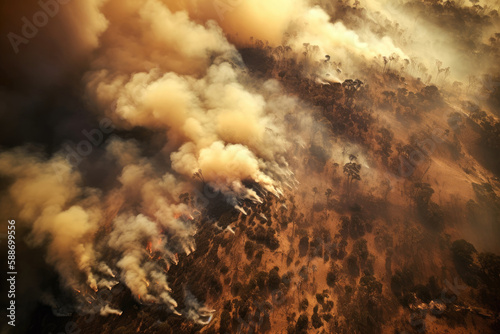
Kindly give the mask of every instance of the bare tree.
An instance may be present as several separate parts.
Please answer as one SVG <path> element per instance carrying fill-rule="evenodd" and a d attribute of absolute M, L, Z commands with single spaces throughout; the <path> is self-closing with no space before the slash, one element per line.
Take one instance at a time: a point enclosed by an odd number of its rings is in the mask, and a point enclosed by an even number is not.
<path fill-rule="evenodd" d="M 193 174 L 194 179 L 195 178 L 197 178 L 204 184 L 205 184 L 204 175 L 203 177 L 202 171 L 201 169 L 197 169 L 199 170 Z"/>
<path fill-rule="evenodd" d="M 361 180 L 361 178 L 359 174 L 361 168 L 361 164 L 357 164 L 356 161 L 356 157 L 352 155 L 350 157 L 350 162 L 345 164 L 343 168 L 343 172 L 347 177 L 347 193 L 348 197 L 350 196 L 352 181 L 355 180 Z"/>
<path fill-rule="evenodd" d="M 317 187 L 313 187 L 313 188 L 312 190 L 314 195 L 313 196 L 313 206 L 315 203 L 315 198 L 318 192 L 318 191 Z"/>
<path fill-rule="evenodd" d="M 330 198 L 333 192 L 332 189 L 329 188 L 325 191 L 326 201 L 325 207 L 328 209 L 329 198 Z"/>

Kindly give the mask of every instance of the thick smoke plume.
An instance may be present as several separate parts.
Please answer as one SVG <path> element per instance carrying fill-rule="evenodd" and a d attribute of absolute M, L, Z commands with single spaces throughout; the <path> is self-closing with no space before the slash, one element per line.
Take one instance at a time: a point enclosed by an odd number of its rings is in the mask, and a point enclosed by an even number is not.
<path fill-rule="evenodd" d="M 5 200 L 13 207 L 5 210 L 29 229 L 29 245 L 46 249 L 46 261 L 59 272 L 62 285 L 75 293 L 77 303 L 85 304 L 86 295 L 102 289 L 111 289 L 120 282 L 128 287 L 137 301 L 147 304 L 164 304 L 171 311 L 202 324 L 209 323 L 213 311 L 202 305 L 186 290 L 185 310 L 178 310 L 168 280 L 168 269 L 179 262 L 179 254 L 189 254 L 196 250 L 194 239 L 200 219 L 195 214 L 200 208 L 180 200 L 182 194 L 191 192 L 203 185 L 224 193 L 229 204 L 245 213 L 240 205 L 243 200 L 262 202 L 262 192 L 281 196 L 284 188 L 295 184 L 286 153 L 302 143 L 287 134 L 284 118 L 294 108 L 302 108 L 295 98 L 283 95 L 278 82 L 253 77 L 245 67 L 238 49 L 261 44 L 279 50 L 272 54 L 277 60 L 290 59 L 302 64 L 301 74 L 326 84 L 360 76 L 369 68 L 402 67 L 410 75 L 436 81 L 429 76 L 438 56 L 435 47 L 425 51 L 423 37 L 416 35 L 417 43 L 403 42 L 404 36 L 388 29 L 374 29 L 370 22 L 397 19 L 398 15 L 408 15 L 407 8 L 392 2 L 376 1 L 367 4 L 366 21 L 338 20 L 334 8 L 323 1 L 241 1 L 232 6 L 219 8 L 216 1 L 131 1 L 74 1 L 60 6 L 52 24 L 40 30 L 38 38 L 17 46 L 20 51 L 13 70 L 29 80 L 30 86 L 41 90 L 61 86 L 67 79 L 80 88 L 78 97 L 97 118 L 109 117 L 120 132 L 143 130 L 160 134 L 164 140 L 154 155 L 147 151 L 148 142 L 115 136 L 103 145 L 101 155 L 109 164 L 110 186 L 104 189 L 86 184 L 86 171 L 72 166 L 57 144 L 50 157 L 33 152 L 31 148 L 14 148 L 0 153 L 0 174 L 6 181 Z M 471 75 L 454 53 L 460 44 L 448 40 L 439 70 L 448 66 L 457 80 Z M 48 40 L 67 54 L 57 62 L 44 52 L 36 60 L 30 50 L 44 50 Z M 27 90 L 22 97 L 6 99 L 7 108 L 30 109 L 21 102 L 24 97 L 38 99 Z M 122 313 L 107 303 L 98 310 L 101 315 Z M 436 33 L 432 45 L 447 37 Z M 437 28 L 429 26 L 425 35 L 433 35 Z M 313 124 L 309 118 L 304 117 L 304 123 Z M 401 22 L 401 29 L 412 29 Z M 486 60 L 484 68 L 494 65 Z M 7 26 L 15 26 L 16 22 L 8 21 Z M 23 66 L 42 63 L 47 66 Z"/>
<path fill-rule="evenodd" d="M 99 22 L 96 28 L 76 33 L 81 43 L 93 48 L 89 69 L 83 77 L 87 96 L 98 111 L 110 118 L 118 129 L 145 128 L 165 133 L 166 144 L 155 157 L 144 157 L 137 142 L 115 138 L 107 142 L 104 154 L 117 167 L 116 187 L 105 192 L 83 185 L 81 174 L 63 159 L 63 152 L 48 160 L 19 148 L 0 155 L 1 174 L 11 182 L 6 193 L 18 211 L 13 213 L 30 229 L 30 245 L 47 247 L 47 262 L 54 266 L 61 276 L 63 285 L 81 295 L 82 302 L 87 300 L 87 294 L 100 289 L 110 289 L 120 281 L 126 285 L 139 302 L 165 304 L 176 314 L 177 302 L 171 297 L 167 274 L 168 268 L 178 262 L 178 253 L 189 254 L 196 249 L 193 237 L 196 232 L 193 209 L 179 199 L 181 194 L 194 190 L 193 174 L 197 173 L 204 183 L 216 190 L 224 191 L 229 203 L 238 208 L 239 199 L 262 200 L 257 193 L 243 184 L 249 180 L 277 196 L 281 193 L 281 181 L 289 174 L 283 155 L 287 145 L 278 120 L 285 114 L 277 108 L 282 97 L 277 86 L 272 82 L 260 83 L 246 74 L 240 56 L 214 21 L 200 24 L 191 20 L 186 12 L 173 12 L 158 0 L 143 2 L 106 1 L 78 11 L 86 22 Z M 75 4 L 60 9 L 65 18 L 81 5 Z M 116 314 L 120 312 L 104 304 L 100 314 Z M 194 301 L 187 304 L 197 305 L 195 310 L 184 310 L 189 314 L 205 309 Z"/>

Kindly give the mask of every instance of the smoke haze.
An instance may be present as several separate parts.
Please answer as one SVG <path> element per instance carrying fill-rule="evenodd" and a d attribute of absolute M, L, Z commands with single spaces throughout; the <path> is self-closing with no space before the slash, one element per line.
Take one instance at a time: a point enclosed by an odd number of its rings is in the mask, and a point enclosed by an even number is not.
<path fill-rule="evenodd" d="M 321 158 L 331 180 L 337 167 L 353 161 L 363 165 L 360 184 L 347 191 L 374 189 L 390 179 L 395 189 L 403 189 L 403 181 L 385 171 L 363 145 L 348 138 L 334 138 L 328 129 L 335 122 L 319 115 L 318 109 L 328 113 L 330 106 L 308 100 L 281 80 L 309 80 L 321 86 L 322 92 L 332 89 L 331 100 L 352 103 L 347 92 L 336 97 L 333 90 L 347 80 L 361 79 L 358 88 L 352 82 L 353 92 L 363 94 L 361 105 L 373 107 L 371 120 L 380 121 L 394 137 L 407 139 L 409 123 L 399 123 L 390 110 L 390 97 L 381 108 L 373 102 L 382 96 L 384 76 L 392 70 L 406 77 L 405 86 L 428 99 L 427 111 L 439 105 L 423 87 L 435 85 L 451 100 L 447 113 L 460 109 L 459 97 L 482 104 L 476 93 L 485 87 L 477 83 L 498 70 L 498 56 L 486 45 L 499 30 L 498 1 L 482 1 L 480 15 L 466 2 L 457 2 L 456 11 L 471 16 L 470 34 L 461 37 L 457 16 L 447 15 L 445 26 L 422 14 L 420 1 L 362 1 L 347 7 L 328 1 L 246 0 L 222 3 L 218 1 L 114 0 L 75 0 L 49 7 L 54 12 L 32 37 L 26 37 L 23 16 L 33 23 L 33 14 L 46 9 L 37 2 L 4 2 L 0 16 L 2 35 L 17 34 L 2 40 L 0 92 L 2 120 L 0 142 L 1 213 L 16 220 L 29 248 L 43 249 L 45 261 L 58 272 L 61 288 L 72 297 L 71 309 L 108 316 L 122 315 L 118 306 L 108 302 L 89 307 L 88 298 L 96 292 L 124 284 L 138 304 L 166 306 L 168 311 L 202 325 L 209 324 L 215 311 L 206 306 L 185 287 L 182 309 L 171 287 L 168 270 L 197 250 L 196 237 L 201 225 L 215 223 L 206 216 L 208 209 L 193 194 L 202 191 L 221 192 L 227 205 L 246 216 L 251 203 L 264 203 L 269 195 L 283 202 L 285 192 L 298 190 L 299 181 L 311 188 L 322 184 L 322 176 L 307 172 Z M 469 185 L 493 177 L 490 171 L 477 165 L 475 176 L 464 176 L 466 167 L 457 168 L 457 183 L 469 190 L 456 197 L 464 202 L 475 194 Z M 267 76 L 246 66 L 249 50 L 260 50 L 259 66 L 267 59 L 276 67 Z M 473 238 L 494 250 L 495 238 L 474 231 Z M 399 77 L 387 85 L 395 90 L 403 84 Z M 386 200 L 397 202 L 397 198 L 387 186 Z M 380 137 L 366 135 L 365 141 L 380 144 Z M 446 122 L 443 115 L 428 116 L 433 122 Z M 106 134 L 99 125 L 104 119 L 112 130 Z M 494 114 L 493 102 L 480 106 Z M 425 126 L 416 125 L 411 131 L 431 131 Z M 382 186 L 372 194 L 384 196 Z M 97 129 L 84 135 L 81 129 Z M 488 21 L 479 19 L 490 12 Z M 86 147 L 77 144 L 83 140 L 88 142 Z"/>

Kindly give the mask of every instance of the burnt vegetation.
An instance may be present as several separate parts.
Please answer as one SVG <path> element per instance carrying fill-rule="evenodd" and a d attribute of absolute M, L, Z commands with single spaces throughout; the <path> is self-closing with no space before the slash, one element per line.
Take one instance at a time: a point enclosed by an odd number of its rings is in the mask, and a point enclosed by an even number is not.
<path fill-rule="evenodd" d="M 162 312 L 139 313 L 147 307 L 137 303 L 120 318 L 130 320 L 134 329 L 105 327 L 101 333 L 149 332 L 154 333 L 235 333 L 244 332 L 275 333 L 283 328 L 274 328 L 273 317 L 286 324 L 287 333 L 383 333 L 391 321 L 397 332 L 424 330 L 427 314 L 442 320 L 449 328 L 462 327 L 473 332 L 473 323 L 486 318 L 486 329 L 498 328 L 494 314 L 500 310 L 500 257 L 492 252 L 479 252 L 471 242 L 455 237 L 455 209 L 470 223 L 488 222 L 495 236 L 500 237 L 500 201 L 497 196 L 498 180 L 469 184 L 474 196 L 457 208 L 442 203 L 436 175 L 426 179 L 436 156 L 450 157 L 447 161 L 456 161 L 468 175 L 477 176 L 479 171 L 465 160 L 464 150 L 474 144 L 482 147 L 467 153 L 481 161 L 497 176 L 500 169 L 500 123 L 496 117 L 471 101 L 460 101 L 464 109 L 454 112 L 445 98 L 451 95 L 439 89 L 435 82 L 446 81 L 449 70 L 440 65 L 431 70 L 421 68 L 418 80 L 408 74 L 408 69 L 392 67 L 396 59 L 382 58 L 365 78 L 349 78 L 339 82 L 321 83 L 304 74 L 308 63 L 302 58 L 296 58 L 287 44 L 273 47 L 264 41 L 251 40 L 249 46 L 239 50 L 247 70 L 260 77 L 276 79 L 291 96 L 296 96 L 313 109 L 312 116 L 319 129 L 312 129 L 308 142 L 295 145 L 289 159 L 306 168 L 310 174 L 322 180 L 322 187 L 304 187 L 303 194 L 289 190 L 280 198 L 262 191 L 262 203 L 244 200 L 237 204 L 247 213 L 234 209 L 221 194 L 211 199 L 200 216 L 211 218 L 200 222 L 196 237 L 197 250 L 168 271 L 175 300 L 183 300 L 183 291 L 189 290 L 199 302 L 213 305 L 217 310 L 211 323 L 203 327 L 170 315 L 154 318 Z M 500 44 L 498 33 L 491 37 L 488 44 L 477 42 L 473 35 L 498 16 L 496 11 L 487 12 L 478 7 L 463 8 L 450 1 L 409 1 L 404 8 L 422 15 L 462 37 L 459 44 L 498 57 Z M 358 6 L 341 0 L 336 5 L 328 4 L 336 15 L 359 18 L 348 22 L 353 25 L 362 20 L 370 24 L 371 20 Z M 438 135 L 432 132 L 430 118 L 438 114 L 448 115 L 447 124 Z M 287 131 L 300 131 L 300 119 L 292 109 L 285 118 Z M 487 102 L 491 106 L 499 106 L 499 87 L 488 90 Z M 196 208 L 201 208 L 195 195 L 183 194 L 181 201 Z M 397 28 L 390 22 L 378 28 L 380 36 Z M 343 161 L 330 153 L 333 145 L 342 147 Z M 368 169 L 377 171 L 378 184 L 368 179 Z M 333 57 L 321 55 L 315 62 L 334 62 Z M 305 45 L 305 53 L 314 58 L 314 45 Z M 395 122 L 391 124 L 379 116 L 380 111 Z M 395 205 L 388 200 L 391 193 L 399 199 Z M 201 170 L 197 176 L 202 189 L 204 182 Z M 465 136 L 468 132 L 479 134 L 472 140 Z M 404 316 L 397 315 L 399 307 L 404 310 Z M 482 86 L 473 79 L 471 85 Z M 440 257 L 439 265 L 432 261 Z"/>

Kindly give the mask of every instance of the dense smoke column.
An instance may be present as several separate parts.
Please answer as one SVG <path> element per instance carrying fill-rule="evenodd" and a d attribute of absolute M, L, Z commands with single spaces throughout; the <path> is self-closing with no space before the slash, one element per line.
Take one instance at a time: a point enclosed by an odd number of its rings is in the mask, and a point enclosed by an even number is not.
<path fill-rule="evenodd" d="M 0 168 L 2 191 L 1 211 L 18 218 L 28 246 L 44 249 L 46 262 L 57 271 L 60 284 L 72 297 L 68 309 L 119 315 L 118 306 L 105 303 L 89 308 L 88 301 L 96 292 L 125 284 L 138 303 L 165 305 L 169 312 L 183 315 L 196 322 L 207 323 L 213 310 L 202 305 L 186 289 L 182 311 L 172 296 L 167 270 L 197 249 L 195 240 L 204 207 L 185 199 L 202 188 L 221 193 L 228 206 L 246 214 L 243 202 L 262 203 L 267 195 L 278 197 L 296 185 L 290 167 L 302 164 L 294 154 L 310 142 L 310 153 L 325 157 L 341 155 L 337 146 L 327 153 L 317 149 L 328 133 L 309 113 L 314 107 L 305 106 L 275 81 L 250 75 L 238 50 L 259 49 L 278 67 L 275 77 L 286 78 L 288 63 L 296 76 L 327 87 L 343 87 L 346 97 L 331 97 L 352 105 L 357 92 L 367 94 L 365 104 L 372 104 L 366 84 L 381 85 L 383 76 L 397 70 L 421 86 L 426 108 L 433 110 L 441 101 L 435 85 L 483 103 L 474 93 L 486 89 L 494 106 L 495 80 L 478 73 L 495 70 L 494 58 L 462 53 L 467 43 L 494 52 L 485 42 L 499 26 L 492 9 L 489 18 L 473 25 L 471 36 L 457 42 L 429 17 L 418 23 L 420 33 L 410 34 L 404 31 L 416 31 L 412 17 L 422 9 L 415 0 L 401 6 L 388 1 L 375 1 L 362 8 L 304 1 L 243 1 L 221 8 L 214 1 L 75 1 L 63 4 L 52 1 L 23 4 L 10 3 L 9 11 L 2 12 L 2 30 L 8 38 L 2 40 L 2 63 L 1 89 L 2 109 Z M 370 165 L 361 148 L 354 146 L 355 158 L 341 156 L 354 168 L 347 180 L 359 177 L 356 173 Z M 296 133 L 289 133 L 291 112 L 301 121 Z M 44 296 L 44 301 L 57 309 L 53 296 Z M 469 14 L 476 9 L 464 6 L 455 10 Z M 328 109 L 328 101 L 316 108 Z M 430 199 L 422 207 L 433 207 Z"/>

